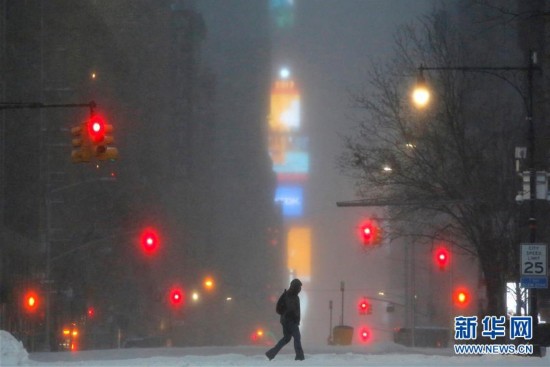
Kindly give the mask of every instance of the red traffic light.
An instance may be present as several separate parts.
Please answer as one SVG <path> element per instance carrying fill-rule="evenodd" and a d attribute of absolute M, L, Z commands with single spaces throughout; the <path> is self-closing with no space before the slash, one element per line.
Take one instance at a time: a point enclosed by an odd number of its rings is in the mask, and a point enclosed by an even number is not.
<path fill-rule="evenodd" d="M 105 122 L 101 115 L 94 114 L 88 121 L 87 124 L 88 133 L 90 140 L 94 143 L 98 143 L 103 141 L 106 133 Z"/>
<path fill-rule="evenodd" d="M 465 288 L 464 287 L 460 287 L 455 290 L 453 297 L 454 304 L 458 307 L 466 307 L 470 302 L 470 295 L 469 291 Z"/>
<path fill-rule="evenodd" d="M 363 238 L 367 241 L 371 241 L 372 239 L 374 230 L 373 229 L 371 224 L 366 224 L 362 229 Z"/>
<path fill-rule="evenodd" d="M 179 307 L 183 306 L 185 300 L 184 297 L 184 293 L 182 289 L 178 287 L 174 287 L 169 291 L 168 298 L 169 302 L 172 306 L 173 307 Z"/>
<path fill-rule="evenodd" d="M 88 319 L 90 319 L 94 318 L 96 311 L 95 313 L 95 308 L 93 306 L 89 306 L 87 310 L 87 315 Z"/>
<path fill-rule="evenodd" d="M 363 315 L 366 314 L 371 314 L 372 312 L 372 307 L 368 301 L 364 298 L 358 303 L 359 314 Z"/>
<path fill-rule="evenodd" d="M 142 248 L 145 253 L 150 254 L 154 253 L 158 249 L 159 243 L 159 239 L 158 232 L 153 228 L 149 227 L 142 231 L 140 240 Z"/>
<path fill-rule="evenodd" d="M 440 269 L 443 270 L 446 268 L 449 263 L 450 259 L 450 254 L 447 248 L 443 247 L 439 247 L 435 252 L 435 260 Z"/>
<path fill-rule="evenodd" d="M 372 220 L 368 220 L 360 225 L 360 239 L 364 245 L 368 245 L 379 244 L 381 239 L 381 230 L 376 221 Z"/>
<path fill-rule="evenodd" d="M 32 291 L 27 291 L 24 296 L 23 303 L 24 309 L 28 312 L 33 312 L 37 310 L 39 305 L 40 300 L 36 292 Z"/>
<path fill-rule="evenodd" d="M 368 328 L 364 327 L 359 330 L 359 335 L 360 339 L 362 342 L 366 342 L 370 339 L 371 335 L 370 331 Z"/>

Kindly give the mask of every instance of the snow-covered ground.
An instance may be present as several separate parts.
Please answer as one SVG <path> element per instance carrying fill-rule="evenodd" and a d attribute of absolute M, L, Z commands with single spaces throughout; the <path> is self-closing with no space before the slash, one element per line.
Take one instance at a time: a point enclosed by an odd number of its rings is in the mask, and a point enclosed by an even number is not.
<path fill-rule="evenodd" d="M 246 346 L 240 347 L 216 347 L 129 349 L 42 353 L 27 354 L 22 345 L 6 332 L 0 330 L 0 366 L 61 367 L 128 367 L 132 366 L 165 367 L 187 367 L 198 366 L 202 367 L 221 366 L 335 366 L 482 366 L 486 367 L 497 366 L 550 366 L 550 357 L 539 358 L 535 357 L 500 356 L 454 356 L 452 349 L 410 349 L 392 343 L 378 344 L 361 347 L 356 346 L 348 347 L 309 347 L 305 343 L 306 361 L 295 361 L 291 343 L 272 361 L 268 361 L 263 354 L 267 348 Z"/>

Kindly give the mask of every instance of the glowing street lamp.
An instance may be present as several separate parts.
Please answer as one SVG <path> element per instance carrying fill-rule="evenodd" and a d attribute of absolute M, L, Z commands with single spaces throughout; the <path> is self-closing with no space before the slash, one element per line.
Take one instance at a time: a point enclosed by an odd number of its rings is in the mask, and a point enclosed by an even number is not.
<path fill-rule="evenodd" d="M 283 67 L 279 72 L 279 75 L 281 79 L 288 79 L 290 76 L 290 71 L 287 67 Z"/>
<path fill-rule="evenodd" d="M 214 288 L 215 284 L 213 278 L 209 277 L 208 277 L 204 279 L 204 283 L 203 284 L 205 289 L 209 291 L 212 291 Z"/>
<path fill-rule="evenodd" d="M 416 107 L 421 109 L 426 107 L 429 103 L 431 94 L 424 77 L 422 66 L 419 70 L 419 72 L 415 86 L 412 93 L 412 100 Z"/>

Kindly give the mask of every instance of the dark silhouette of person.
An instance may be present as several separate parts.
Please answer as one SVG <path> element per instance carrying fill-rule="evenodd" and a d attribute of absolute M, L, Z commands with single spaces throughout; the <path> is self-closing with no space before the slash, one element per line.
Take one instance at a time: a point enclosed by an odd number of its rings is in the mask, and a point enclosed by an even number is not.
<path fill-rule="evenodd" d="M 298 278 L 291 281 L 289 289 L 282 296 L 284 299 L 284 310 L 280 317 L 280 321 L 282 325 L 283 333 L 283 337 L 272 349 L 268 350 L 265 354 L 269 360 L 272 360 L 285 345 L 293 338 L 294 340 L 294 347 L 296 355 L 295 360 L 304 360 L 304 354 L 301 343 L 301 336 L 299 328 L 301 316 L 300 313 L 300 300 L 298 296 L 301 290 L 302 283 Z"/>

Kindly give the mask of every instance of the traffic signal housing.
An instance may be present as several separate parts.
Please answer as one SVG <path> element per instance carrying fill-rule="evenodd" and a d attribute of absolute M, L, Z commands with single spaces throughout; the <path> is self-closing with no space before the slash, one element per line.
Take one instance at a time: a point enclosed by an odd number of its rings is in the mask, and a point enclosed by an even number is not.
<path fill-rule="evenodd" d="M 102 116 L 98 114 L 93 114 L 87 123 L 87 129 L 93 155 L 99 160 L 114 160 L 118 158 L 118 149 L 109 145 L 114 144 L 114 139 L 112 135 L 113 127 L 111 124 L 107 124 Z"/>
<path fill-rule="evenodd" d="M 72 142 L 73 149 L 71 155 L 71 159 L 73 163 L 88 162 L 92 159 L 92 153 L 89 139 L 87 131 L 87 122 L 84 122 L 76 126 L 71 129 L 71 133 L 73 137 Z"/>
<path fill-rule="evenodd" d="M 102 115 L 94 113 L 90 118 L 71 129 L 71 134 L 73 135 L 72 144 L 74 148 L 71 154 L 72 163 L 89 162 L 94 158 L 101 161 L 106 160 L 114 160 L 118 158 L 118 149 L 111 146 L 114 142 L 112 134 L 113 130 L 113 126 L 106 123 Z"/>
<path fill-rule="evenodd" d="M 358 306 L 359 314 L 361 315 L 372 314 L 372 306 L 365 297 L 359 302 Z"/>
<path fill-rule="evenodd" d="M 360 233 L 359 233 L 361 240 L 364 245 L 376 245 L 381 243 L 382 231 L 377 221 L 371 219 L 363 222 L 360 226 Z"/>

